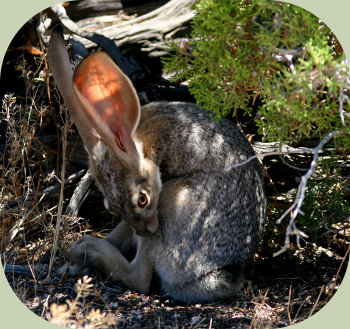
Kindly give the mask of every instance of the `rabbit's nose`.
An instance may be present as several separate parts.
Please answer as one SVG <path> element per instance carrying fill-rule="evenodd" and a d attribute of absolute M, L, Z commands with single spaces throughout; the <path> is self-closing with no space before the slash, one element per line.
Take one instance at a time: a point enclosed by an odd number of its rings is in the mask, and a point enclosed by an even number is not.
<path fill-rule="evenodd" d="M 146 222 L 146 230 L 150 233 L 155 233 L 158 227 L 158 218 L 155 214 L 155 216 L 149 218 Z"/>
<path fill-rule="evenodd" d="M 142 236 L 148 235 L 147 234 L 146 226 L 146 222 L 145 220 L 141 220 L 136 223 L 135 222 L 131 225 L 133 226 L 135 230 L 137 235 Z"/>

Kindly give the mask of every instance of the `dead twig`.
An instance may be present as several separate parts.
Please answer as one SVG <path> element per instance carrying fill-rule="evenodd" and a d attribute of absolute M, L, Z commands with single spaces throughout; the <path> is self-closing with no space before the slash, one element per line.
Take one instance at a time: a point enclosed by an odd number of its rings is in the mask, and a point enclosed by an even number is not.
<path fill-rule="evenodd" d="M 341 262 L 341 264 L 340 264 L 336 273 L 336 275 L 333 283 L 332 286 L 330 293 L 330 296 L 334 295 L 333 294 L 334 289 L 338 278 L 339 276 L 340 271 L 344 264 L 346 259 L 347 259 L 350 251 L 350 243 L 348 247 L 348 248 Z"/>
<path fill-rule="evenodd" d="M 68 115 L 68 112 L 66 112 L 64 123 L 62 130 L 62 161 L 61 180 L 62 182 L 60 190 L 60 196 L 58 205 L 58 209 L 56 227 L 54 235 L 54 240 L 50 258 L 49 267 L 47 276 L 44 280 L 45 283 L 49 280 L 58 245 L 58 240 L 61 222 L 62 222 L 62 218 L 64 198 L 64 193 L 66 170 L 66 159 L 67 141 L 67 137 L 72 123 Z"/>
<path fill-rule="evenodd" d="M 329 133 L 324 137 L 318 145 L 313 150 L 314 155 L 309 170 L 301 178 L 296 197 L 294 202 L 279 218 L 276 223 L 280 224 L 285 217 L 290 213 L 292 214 L 286 231 L 286 236 L 285 240 L 284 245 L 279 251 L 274 253 L 273 256 L 275 257 L 286 251 L 289 246 L 290 242 L 290 236 L 295 234 L 297 246 L 300 247 L 300 238 L 302 237 L 307 238 L 308 236 L 303 232 L 297 228 L 295 222 L 296 218 L 299 214 L 303 215 L 304 213 L 301 209 L 305 196 L 306 188 L 308 179 L 313 175 L 316 169 L 320 150 L 334 137 L 340 134 L 340 130 L 336 130 Z"/>
<path fill-rule="evenodd" d="M 292 307 L 291 303 L 292 289 L 292 285 L 290 285 L 289 289 L 288 300 L 287 311 L 288 319 L 291 326 L 293 324 L 290 311 L 291 309 L 291 305 Z"/>
<path fill-rule="evenodd" d="M 308 318 L 311 317 L 314 312 L 319 301 L 322 293 L 324 290 L 324 284 L 321 288 L 321 289 L 315 302 L 309 314 Z"/>

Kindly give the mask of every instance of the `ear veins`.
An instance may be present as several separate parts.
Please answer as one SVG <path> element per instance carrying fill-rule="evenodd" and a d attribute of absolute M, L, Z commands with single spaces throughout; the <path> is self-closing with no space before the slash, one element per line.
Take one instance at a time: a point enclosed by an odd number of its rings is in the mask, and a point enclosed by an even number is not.
<path fill-rule="evenodd" d="M 126 151 L 123 144 L 122 144 L 119 134 L 117 132 L 113 132 L 113 133 L 115 136 L 115 140 L 118 146 L 122 151 L 126 153 Z"/>
<path fill-rule="evenodd" d="M 84 61 L 79 65 L 74 77 L 74 81 L 77 88 L 84 98 L 86 98 L 93 108 L 96 115 L 98 115 L 107 125 L 116 138 L 117 143 L 124 152 L 125 150 L 118 131 L 123 124 L 122 121 L 122 111 L 124 110 L 122 105 L 122 94 L 123 84 L 116 71 L 112 70 L 110 61 L 101 61 L 100 57 L 93 56 L 91 60 Z"/>

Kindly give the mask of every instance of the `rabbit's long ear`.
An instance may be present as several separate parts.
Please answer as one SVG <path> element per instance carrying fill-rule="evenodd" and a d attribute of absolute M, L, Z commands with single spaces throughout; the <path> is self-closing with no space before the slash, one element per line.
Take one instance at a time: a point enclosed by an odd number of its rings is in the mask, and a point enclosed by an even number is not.
<path fill-rule="evenodd" d="M 53 30 L 48 47 L 48 63 L 56 84 L 72 117 L 73 121 L 77 127 L 80 135 L 88 152 L 91 153 L 94 147 L 98 141 L 98 137 L 94 131 L 95 128 L 91 124 L 81 108 L 80 103 L 74 92 L 73 83 L 73 72 L 67 50 L 66 49 L 66 43 L 63 37 L 63 31 L 62 27 L 58 25 Z"/>
<path fill-rule="evenodd" d="M 130 80 L 110 58 L 105 53 L 99 52 L 95 52 L 86 57 L 79 65 L 74 74 L 73 82 L 75 94 L 80 101 L 81 107 L 88 118 L 93 124 L 97 132 L 108 146 L 115 151 L 118 157 L 132 167 L 137 168 L 140 160 L 140 155 L 137 149 L 134 138 L 134 134 L 139 122 L 140 114 L 140 104 L 135 90 Z"/>

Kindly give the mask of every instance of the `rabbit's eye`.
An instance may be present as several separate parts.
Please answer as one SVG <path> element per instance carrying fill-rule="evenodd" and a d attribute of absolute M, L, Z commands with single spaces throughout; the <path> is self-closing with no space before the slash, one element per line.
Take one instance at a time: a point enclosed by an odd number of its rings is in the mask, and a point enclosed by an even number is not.
<path fill-rule="evenodd" d="M 142 192 L 139 193 L 138 203 L 138 207 L 143 208 L 148 204 L 148 199 L 146 194 Z"/>

